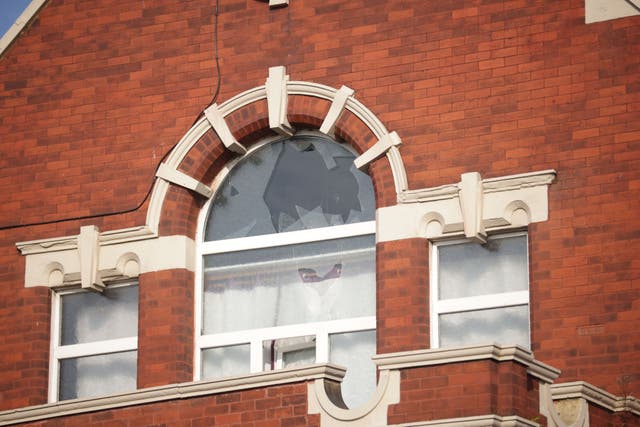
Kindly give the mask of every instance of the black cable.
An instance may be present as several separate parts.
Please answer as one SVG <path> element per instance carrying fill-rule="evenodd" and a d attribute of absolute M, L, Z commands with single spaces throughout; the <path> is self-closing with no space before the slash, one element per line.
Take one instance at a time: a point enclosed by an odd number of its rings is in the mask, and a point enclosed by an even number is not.
<path fill-rule="evenodd" d="M 50 225 L 70 221 L 74 221 L 119 215 L 130 213 L 134 212 L 141 208 L 151 195 L 157 177 L 154 173 L 153 179 L 142 201 L 133 208 L 117 211 L 106 212 L 81 216 L 71 217 L 52 220 L 28 223 L 20 224 L 15 224 L 0 226 L 0 231 L 12 229 L 43 225 Z M 214 47 L 217 78 L 217 83 L 213 98 L 207 107 L 215 102 L 219 94 L 221 83 L 221 76 L 219 59 L 218 38 L 218 28 L 219 0 L 216 0 L 215 4 L 214 23 Z M 156 169 L 156 173 L 160 166 L 170 153 L 177 147 L 177 142 L 165 153 L 158 163 Z M 191 127 L 202 117 L 202 112 L 194 121 Z"/>
<path fill-rule="evenodd" d="M 150 196 L 157 177 L 154 174 L 154 178 L 150 186 L 143 199 L 138 205 L 133 208 L 119 211 L 115 211 L 67 218 L 45 221 L 22 224 L 16 224 L 0 227 L 0 231 L 16 228 L 20 228 L 34 226 L 55 224 L 69 221 L 89 219 L 100 217 L 106 217 L 134 212 L 140 208 L 147 200 Z M 175 147 L 175 145 L 164 154 L 156 168 L 156 172 L 161 164 Z"/>
<path fill-rule="evenodd" d="M 626 0 L 624 1 L 628 4 L 638 12 L 640 13 L 640 6 L 636 5 L 632 0 Z"/>

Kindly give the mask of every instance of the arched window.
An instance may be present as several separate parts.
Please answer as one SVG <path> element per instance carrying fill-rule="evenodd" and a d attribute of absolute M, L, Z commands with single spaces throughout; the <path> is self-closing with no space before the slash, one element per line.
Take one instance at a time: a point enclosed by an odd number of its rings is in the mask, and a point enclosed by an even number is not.
<path fill-rule="evenodd" d="M 289 138 L 266 141 L 253 148 L 235 164 L 226 169 L 217 179 L 215 195 L 202 213 L 199 249 L 198 290 L 196 377 L 204 379 L 232 376 L 315 363 L 331 362 L 348 367 L 343 384 L 344 401 L 351 407 L 364 403 L 375 386 L 375 368 L 370 358 L 375 352 L 375 203 L 371 178 L 353 166 L 355 155 L 346 147 L 323 135 L 299 134 Z"/>

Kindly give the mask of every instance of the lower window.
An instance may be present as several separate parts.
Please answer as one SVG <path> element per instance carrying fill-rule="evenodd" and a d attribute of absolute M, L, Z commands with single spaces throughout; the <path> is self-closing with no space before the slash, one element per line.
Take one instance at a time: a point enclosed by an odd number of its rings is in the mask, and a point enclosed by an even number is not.
<path fill-rule="evenodd" d="M 375 256 L 374 235 L 366 235 L 239 251 L 207 254 L 203 256 L 201 335 L 197 338 L 201 379 L 225 377 L 320 363 L 332 362 L 348 368 L 342 386 L 343 399 L 350 408 L 361 405 L 369 399 L 375 388 L 375 366 L 371 360 L 376 348 L 375 291 Z M 299 235 L 307 239 L 308 231 Z"/>
<path fill-rule="evenodd" d="M 138 286 L 134 283 L 107 286 L 102 293 L 80 290 L 58 292 L 54 295 L 52 323 L 52 352 L 49 400 L 53 401 L 92 397 L 136 390 L 137 367 Z"/>
<path fill-rule="evenodd" d="M 472 345 L 497 343 L 504 345 L 518 344 L 526 348 L 530 347 L 529 309 L 528 246 L 526 233 L 491 236 L 485 245 L 466 241 L 440 242 L 432 244 L 431 267 L 431 347 L 460 347 Z"/>

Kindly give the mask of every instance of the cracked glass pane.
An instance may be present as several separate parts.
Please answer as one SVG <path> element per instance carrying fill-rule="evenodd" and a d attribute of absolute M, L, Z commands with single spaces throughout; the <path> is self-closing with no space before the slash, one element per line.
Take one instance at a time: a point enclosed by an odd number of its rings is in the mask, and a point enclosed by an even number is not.
<path fill-rule="evenodd" d="M 266 145 L 250 155 L 233 168 L 216 193 L 211 208 L 205 231 L 205 241 L 253 236 L 339 225 L 373 220 L 375 215 L 373 188 L 369 177 L 354 166 L 353 162 L 355 155 L 345 147 L 326 138 L 314 136 L 297 136 Z"/>

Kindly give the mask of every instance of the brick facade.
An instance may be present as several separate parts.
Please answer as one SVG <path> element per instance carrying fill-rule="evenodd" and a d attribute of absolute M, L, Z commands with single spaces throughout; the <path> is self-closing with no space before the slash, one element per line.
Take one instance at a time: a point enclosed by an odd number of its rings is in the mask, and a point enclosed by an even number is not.
<path fill-rule="evenodd" d="M 284 65 L 291 80 L 317 83 L 337 89 L 346 84 L 388 130 L 397 132 L 409 190 L 457 184 L 462 173 L 477 172 L 487 178 L 551 169 L 558 173 L 548 192 L 548 220 L 528 225 L 531 347 L 535 359 L 562 371 L 555 383 L 585 381 L 615 396 L 640 396 L 640 261 L 640 219 L 640 16 L 635 16 L 585 25 L 584 1 L 464 0 L 429 2 L 422 0 L 290 0 L 288 7 L 272 8 L 257 0 L 219 0 L 218 16 L 212 0 L 156 0 L 152 2 L 49 0 L 0 58 L 0 373 L 0 412 L 47 403 L 51 321 L 51 289 L 25 282 L 25 258 L 16 249 L 16 242 L 77 235 L 81 226 L 96 225 L 102 232 L 144 226 L 151 203 L 145 196 L 158 181 L 154 178 L 158 164 L 198 120 L 220 86 L 217 104 L 265 83 L 269 67 Z M 399 404 L 389 406 L 388 424 L 496 414 L 546 422 L 539 409 L 539 383 L 514 361 L 485 360 L 402 369 Z M 302 382 L 101 411 L 34 422 L 27 425 L 217 425 L 272 426 L 320 425 L 318 415 L 308 415 L 306 383 Z M 186 268 L 140 273 L 138 389 L 191 382 L 194 368 L 194 273 Z M 377 243 L 377 354 L 429 349 L 429 240 L 422 237 Z M 206 199 L 192 191 L 170 184 L 163 202 L 157 232 L 159 237 L 182 236 L 197 240 L 198 216 Z M 234 157 L 213 129 L 206 131 L 194 144 L 176 169 L 208 185 Z M 261 99 L 236 108 L 225 119 L 235 139 L 247 147 L 274 133 L 269 127 L 268 103 Z M 319 129 L 330 107 L 331 100 L 290 93 L 286 116 L 297 130 Z M 335 136 L 361 155 L 379 140 L 363 118 L 347 110 L 336 121 Z M 365 167 L 373 181 L 378 209 L 398 204 L 396 181 L 384 155 Z M 590 402 L 590 425 L 640 425 L 640 413 L 627 410 L 615 412 Z M 216 38 L 221 76 L 216 75 Z"/>

